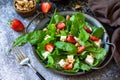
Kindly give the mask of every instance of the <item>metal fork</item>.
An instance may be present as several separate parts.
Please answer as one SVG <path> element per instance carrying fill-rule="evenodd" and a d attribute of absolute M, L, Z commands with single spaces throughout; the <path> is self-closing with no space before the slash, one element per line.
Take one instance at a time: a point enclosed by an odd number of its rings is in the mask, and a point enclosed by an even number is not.
<path fill-rule="evenodd" d="M 14 47 L 13 49 L 16 60 L 21 64 L 19 65 L 25 66 L 29 66 L 35 73 L 41 80 L 45 80 L 45 79 L 35 68 L 31 65 L 30 60 L 24 52 L 23 54 L 23 51 L 19 48 L 21 47 Z"/>

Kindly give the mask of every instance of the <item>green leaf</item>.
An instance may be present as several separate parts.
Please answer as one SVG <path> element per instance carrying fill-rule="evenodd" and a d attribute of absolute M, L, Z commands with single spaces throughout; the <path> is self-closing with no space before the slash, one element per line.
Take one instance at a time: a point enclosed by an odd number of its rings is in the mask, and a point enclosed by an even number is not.
<path fill-rule="evenodd" d="M 48 59 L 47 64 L 45 67 L 55 68 L 54 67 L 54 62 L 55 62 L 52 56 L 48 55 Z"/>
<path fill-rule="evenodd" d="M 64 16 L 60 15 L 61 14 L 56 14 L 55 16 L 54 14 L 54 19 L 55 23 L 64 22 L 65 22 L 65 20 Z"/>
<path fill-rule="evenodd" d="M 83 29 L 81 29 L 79 34 L 79 38 L 80 40 L 85 42 L 86 41 L 89 39 L 89 34 Z"/>
<path fill-rule="evenodd" d="M 47 27 L 48 29 L 46 33 L 52 36 L 55 36 L 56 30 L 57 29 L 55 25 L 56 24 L 49 24 Z"/>
<path fill-rule="evenodd" d="M 81 24 L 85 23 L 85 18 L 83 14 L 78 12 L 76 13 L 75 14 L 71 16 L 70 20 L 73 22 L 77 22 L 76 21 L 80 23 Z"/>
<path fill-rule="evenodd" d="M 77 52 L 77 48 L 75 47 L 76 46 L 70 43 L 59 41 L 58 40 L 55 44 L 56 48 L 57 48 L 61 50 L 69 52 L 71 54 L 76 54 Z"/>
<path fill-rule="evenodd" d="M 92 31 L 92 35 L 97 36 L 95 37 L 101 38 L 104 33 L 104 29 L 100 27 L 101 28 L 95 28 L 93 32 Z"/>
<path fill-rule="evenodd" d="M 41 42 L 43 39 L 45 35 L 45 32 L 44 32 L 40 30 L 32 32 L 31 32 L 27 34 L 24 34 L 15 39 L 14 43 L 12 44 L 15 46 L 20 46 L 28 42 L 29 42 L 34 45 Z"/>
<path fill-rule="evenodd" d="M 73 36 L 78 36 L 79 30 L 79 26 L 76 22 L 75 24 L 72 24 L 71 27 L 70 31 Z"/>
<path fill-rule="evenodd" d="M 93 54 L 96 59 L 104 59 L 104 58 L 106 54 L 106 50 L 104 48 L 96 47 L 89 47 L 87 48 L 86 49 L 86 50 Z"/>
<path fill-rule="evenodd" d="M 90 66 L 80 61 L 80 64 L 79 65 L 81 70 L 86 71 L 88 71 L 92 68 Z"/>

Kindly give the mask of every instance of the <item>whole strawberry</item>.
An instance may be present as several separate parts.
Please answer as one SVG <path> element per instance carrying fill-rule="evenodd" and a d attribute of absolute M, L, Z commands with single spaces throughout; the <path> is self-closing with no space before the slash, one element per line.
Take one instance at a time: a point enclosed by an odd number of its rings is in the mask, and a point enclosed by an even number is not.
<path fill-rule="evenodd" d="M 14 19 L 10 21 L 10 26 L 13 30 L 18 31 L 23 31 L 25 27 L 24 27 L 23 23 L 19 20 L 18 19 Z"/>

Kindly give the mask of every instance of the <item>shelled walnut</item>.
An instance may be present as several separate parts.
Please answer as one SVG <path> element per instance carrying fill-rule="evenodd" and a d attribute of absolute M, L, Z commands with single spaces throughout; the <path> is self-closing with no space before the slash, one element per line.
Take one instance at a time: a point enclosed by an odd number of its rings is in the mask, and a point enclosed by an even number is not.
<path fill-rule="evenodd" d="M 34 0 L 15 0 L 15 5 L 16 9 L 23 11 L 28 11 L 32 10 L 35 6 L 35 4 Z"/>

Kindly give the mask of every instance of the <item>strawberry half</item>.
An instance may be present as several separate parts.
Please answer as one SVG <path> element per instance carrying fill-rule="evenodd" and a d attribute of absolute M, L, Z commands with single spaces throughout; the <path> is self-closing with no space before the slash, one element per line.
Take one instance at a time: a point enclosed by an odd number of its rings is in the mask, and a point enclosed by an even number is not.
<path fill-rule="evenodd" d="M 85 49 L 85 46 L 79 46 L 78 49 L 78 54 L 82 53 Z"/>
<path fill-rule="evenodd" d="M 24 30 L 24 26 L 22 22 L 21 21 L 17 19 L 14 19 L 10 21 L 11 28 L 16 31 L 23 31 Z"/>
<path fill-rule="evenodd" d="M 66 24 L 64 22 L 60 22 L 59 24 L 58 22 L 57 28 L 61 30 L 61 29 L 65 29 L 66 28 Z"/>
<path fill-rule="evenodd" d="M 86 26 L 84 26 L 84 28 L 88 33 L 92 33 L 92 30 Z"/>
<path fill-rule="evenodd" d="M 66 42 L 69 42 L 73 44 L 75 44 L 76 43 L 76 39 L 75 41 L 74 36 L 70 35 L 69 35 L 66 40 L 68 41 Z"/>
<path fill-rule="evenodd" d="M 64 70 L 68 70 L 72 69 L 74 65 L 71 63 L 70 64 L 66 64 L 63 68 Z"/>
<path fill-rule="evenodd" d="M 90 35 L 90 39 L 94 41 L 99 41 L 99 38 L 95 37 L 97 36 Z"/>
<path fill-rule="evenodd" d="M 45 50 L 49 52 L 52 52 L 54 49 L 54 45 L 50 43 L 49 43 L 45 45 Z"/>
<path fill-rule="evenodd" d="M 47 12 L 51 9 L 51 5 L 50 2 L 42 2 L 41 5 L 41 9 L 43 13 L 49 13 Z"/>

